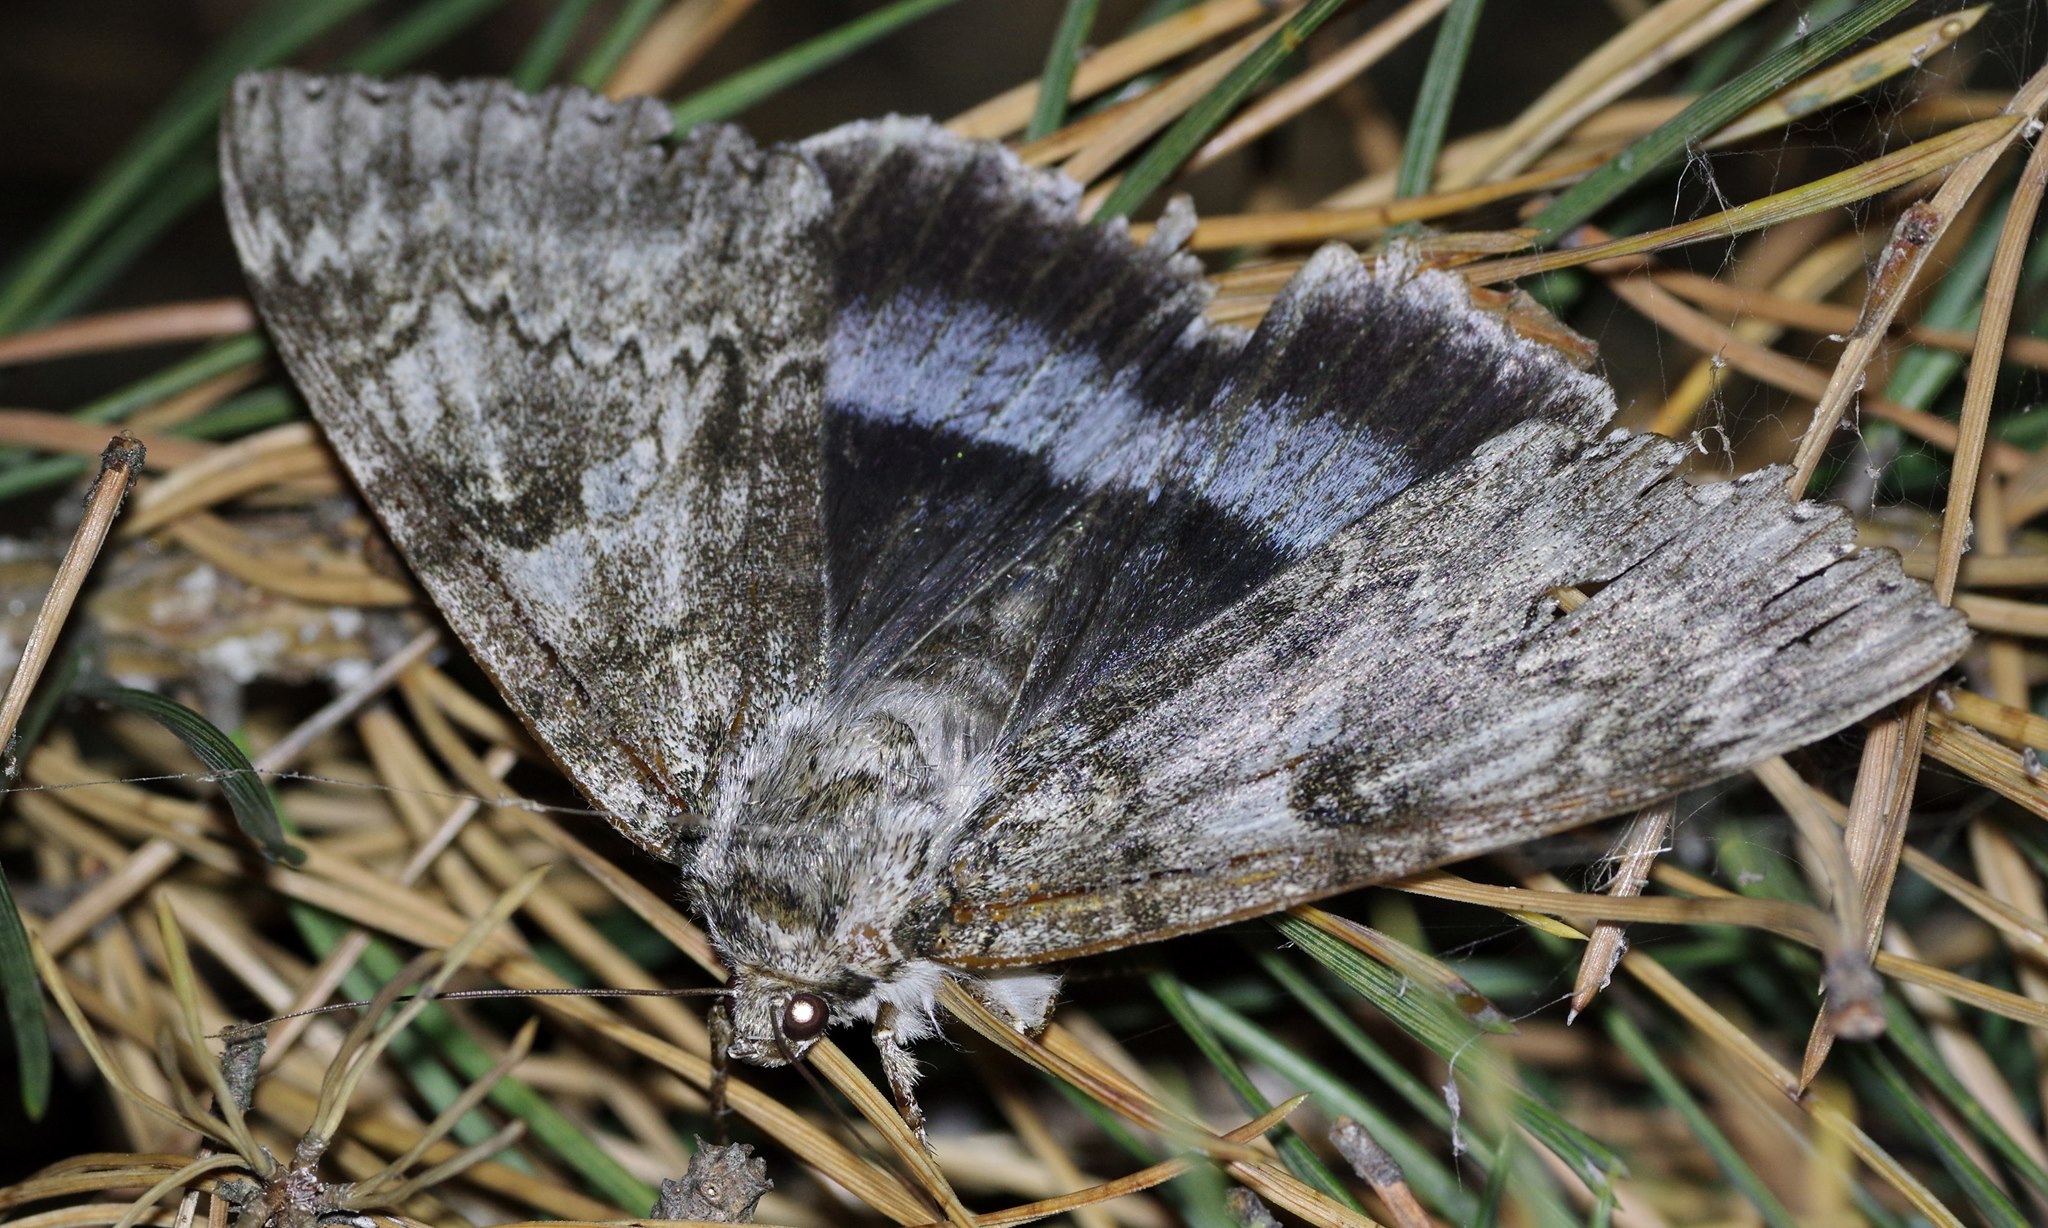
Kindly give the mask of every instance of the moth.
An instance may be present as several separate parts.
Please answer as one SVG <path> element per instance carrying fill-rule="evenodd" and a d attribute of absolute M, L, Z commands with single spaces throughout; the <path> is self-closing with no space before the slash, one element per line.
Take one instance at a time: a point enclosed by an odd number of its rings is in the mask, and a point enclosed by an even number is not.
<path fill-rule="evenodd" d="M 673 141 L 663 107 L 580 92 L 266 72 L 236 82 L 221 135 L 226 209 L 257 306 L 316 418 L 439 610 L 543 745 L 623 834 L 673 864 L 731 972 L 732 1055 L 768 1066 L 796 1060 L 835 1022 L 870 1021 L 894 1092 L 915 1121 L 911 1043 L 935 1031 L 935 989 L 953 979 L 1023 1030 L 1043 1025 L 1060 983 L 1047 964 L 1256 916 L 1642 806 L 1828 734 L 1933 679 L 1964 651 L 1968 631 L 1888 554 L 1857 550 L 1842 510 L 1783 499 L 1781 472 L 1694 486 L 1678 476 L 1683 444 L 1603 430 L 1615 407 L 1609 387 L 1475 307 L 1459 279 L 1393 253 L 1370 265 L 1338 245 L 1315 254 L 1253 332 L 1204 322 L 1208 291 L 1176 210 L 1147 243 L 1078 217 L 1075 185 L 920 119 L 882 118 L 765 149 L 728 126 L 702 126 Z M 1592 595 L 1567 613 L 1556 594 L 1571 585 Z"/>

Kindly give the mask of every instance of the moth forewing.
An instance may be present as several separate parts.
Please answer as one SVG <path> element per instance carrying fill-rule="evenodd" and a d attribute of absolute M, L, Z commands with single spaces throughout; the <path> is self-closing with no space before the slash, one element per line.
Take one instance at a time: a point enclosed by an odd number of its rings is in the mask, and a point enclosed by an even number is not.
<path fill-rule="evenodd" d="M 282 73 L 244 75 L 234 85 L 221 136 L 228 217 L 265 322 L 327 436 L 436 605 L 544 745 L 637 844 L 666 853 L 734 729 L 814 685 L 823 654 L 819 423 L 825 335 L 825 190 L 803 158 L 759 151 L 732 129 L 704 128 L 665 152 L 666 114 L 649 100 L 619 106 L 575 90 L 529 98 L 500 83 L 377 82 Z"/>

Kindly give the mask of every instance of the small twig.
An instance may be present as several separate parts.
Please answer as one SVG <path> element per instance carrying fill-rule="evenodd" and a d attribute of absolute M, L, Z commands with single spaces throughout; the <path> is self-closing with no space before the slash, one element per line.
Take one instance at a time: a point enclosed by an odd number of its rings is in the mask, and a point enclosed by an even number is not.
<path fill-rule="evenodd" d="M 1668 800 L 1640 810 L 1607 855 L 1616 869 L 1605 893 L 1613 897 L 1638 897 L 1648 883 L 1654 859 L 1663 849 L 1675 815 L 1675 801 Z M 1603 920 L 1593 926 L 1583 951 L 1567 1018 L 1568 1024 L 1589 1006 L 1599 991 L 1606 986 L 1628 945 L 1624 927 L 1618 922 Z"/>
<path fill-rule="evenodd" d="M 1330 1141 L 1358 1177 L 1367 1182 L 1392 1214 L 1400 1228 L 1431 1228 L 1434 1222 L 1419 1203 L 1397 1161 L 1356 1121 L 1348 1117 L 1339 1117 L 1330 1129 Z"/>
<path fill-rule="evenodd" d="M 57 571 L 50 590 L 25 641 L 20 660 L 4 697 L 0 697 L 0 781 L 12 781 L 19 771 L 15 738 L 20 717 L 54 650 L 55 643 L 126 496 L 144 466 L 146 448 L 131 435 L 124 432 L 110 440 L 101 454 L 101 470 L 86 498 L 86 512 Z"/>

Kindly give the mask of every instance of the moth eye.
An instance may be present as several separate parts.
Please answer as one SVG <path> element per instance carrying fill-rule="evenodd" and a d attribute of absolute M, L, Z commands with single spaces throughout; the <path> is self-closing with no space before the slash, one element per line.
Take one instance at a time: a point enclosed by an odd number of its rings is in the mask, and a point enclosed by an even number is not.
<path fill-rule="evenodd" d="M 781 1032 L 787 1039 L 799 1041 L 812 1039 L 824 1032 L 829 1022 L 829 1009 L 824 999 L 812 993 L 799 993 L 792 996 L 785 1005 L 781 1021 Z"/>

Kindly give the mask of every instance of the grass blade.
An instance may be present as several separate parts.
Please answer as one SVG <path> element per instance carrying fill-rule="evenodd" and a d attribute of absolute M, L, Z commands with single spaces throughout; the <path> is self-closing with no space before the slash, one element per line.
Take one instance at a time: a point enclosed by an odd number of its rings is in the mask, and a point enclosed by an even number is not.
<path fill-rule="evenodd" d="M 264 358 L 269 352 L 268 344 L 260 335 L 250 333 L 217 342 L 198 353 L 82 407 L 73 414 L 78 420 L 98 424 L 113 424 L 122 421 L 134 412 L 241 366 Z"/>
<path fill-rule="evenodd" d="M 303 407 L 292 393 L 279 386 L 247 392 L 171 430 L 171 434 L 190 439 L 215 439 L 235 437 L 305 416 Z M 95 462 L 93 458 L 73 454 L 32 458 L 0 469 L 0 501 L 70 482 L 90 472 Z"/>
<path fill-rule="evenodd" d="M 1885 1000 L 1887 1023 L 1886 1042 L 1908 1060 L 1915 1072 L 1937 1090 L 1948 1107 L 1967 1124 L 2039 1195 L 2048 1195 L 2048 1171 L 2001 1126 L 1946 1065 L 1917 1015 L 1898 999 L 1888 996 Z"/>
<path fill-rule="evenodd" d="M 143 715 L 173 733 L 217 778 L 242 831 L 254 842 L 262 856 L 274 863 L 295 866 L 304 863 L 305 853 L 289 843 L 267 789 L 247 757 L 227 734 L 187 706 L 151 692 L 122 686 L 103 680 L 81 684 L 75 694 Z"/>
<path fill-rule="evenodd" d="M 536 92 L 551 83 L 593 0 L 560 0 L 511 72 L 510 77 L 521 91 Z"/>
<path fill-rule="evenodd" d="M 1156 996 L 1254 1116 L 1265 1114 L 1273 1107 L 1189 1002 L 1184 984 L 1170 973 L 1158 972 L 1148 978 Z M 1341 1184 L 1292 1127 L 1282 1125 L 1269 1136 L 1287 1167 L 1304 1181 L 1361 1214 L 1365 1210 Z"/>
<path fill-rule="evenodd" d="M 1469 1222 L 1476 1203 L 1463 1178 L 1451 1171 L 1440 1157 L 1437 1142 L 1418 1138 L 1336 1073 L 1275 1040 L 1266 1031 L 1214 999 L 1191 990 L 1186 996 L 1193 1010 L 1226 1041 L 1269 1068 L 1296 1087 L 1311 1093 L 1318 1108 L 1325 1113 L 1347 1115 L 1359 1121 L 1397 1162 L 1419 1196 L 1457 1224 Z M 1489 1144 L 1475 1140 L 1467 1153 L 1470 1159 L 1489 1170 L 1498 1152 Z"/>
<path fill-rule="evenodd" d="M 1377 1009 L 1447 1061 L 1467 1071 L 1472 1078 L 1496 1084 L 1506 1093 L 1515 1120 L 1562 1160 L 1597 1192 L 1606 1186 L 1605 1175 L 1627 1169 L 1617 1153 L 1571 1123 L 1554 1108 L 1518 1086 L 1504 1071 L 1492 1071 L 1486 1063 L 1487 1048 L 1477 1043 L 1483 1031 L 1446 995 L 1398 974 L 1317 927 L 1290 915 L 1274 922 L 1297 945 L 1366 997 Z"/>
<path fill-rule="evenodd" d="M 1470 47 L 1485 0 L 1454 0 L 1444 16 L 1428 62 L 1402 152 L 1395 193 L 1398 198 L 1410 198 L 1429 192 L 1453 105 L 1457 97 Z"/>
<path fill-rule="evenodd" d="M 1797 1219 L 1787 1210 L 1740 1155 L 1734 1145 L 1706 1113 L 1625 1011 L 1611 1009 L 1601 1014 L 1608 1033 L 1642 1073 L 1663 1104 L 1678 1113 L 1716 1165 L 1771 1228 L 1799 1228 Z"/>
<path fill-rule="evenodd" d="M 4 870 L 0 870 L 0 996 L 4 1001 L 25 1115 L 31 1120 L 40 1120 L 48 1106 L 52 1082 L 51 1050 L 41 999 L 40 981 L 35 972 L 27 932 L 14 901 Z"/>
<path fill-rule="evenodd" d="M 194 150 L 163 173 L 147 196 L 123 216 L 20 321 L 24 328 L 39 327 L 77 314 L 152 247 L 166 231 L 215 194 L 219 178 L 212 150 Z"/>
<path fill-rule="evenodd" d="M 503 4 L 506 0 L 438 0 L 418 7 L 390 29 L 343 61 L 349 69 L 373 76 L 383 76 L 397 71 L 421 55 L 445 42 L 493 9 Z"/>
<path fill-rule="evenodd" d="M 1025 140 L 1037 140 L 1059 129 L 1065 121 L 1067 101 L 1080 51 L 1094 22 L 1099 0 L 1068 0 L 1050 48 L 1042 75 L 1037 103 L 1025 133 Z"/>
<path fill-rule="evenodd" d="M 1943 1165 L 1987 1223 L 1997 1228 L 2024 1228 L 2028 1221 L 1923 1104 L 1917 1091 L 1893 1063 L 1880 1052 L 1864 1048 L 1858 1050 L 1864 1067 L 1873 1074 L 1894 1109 L 1896 1123 L 1912 1126 L 1932 1148 Z"/>

